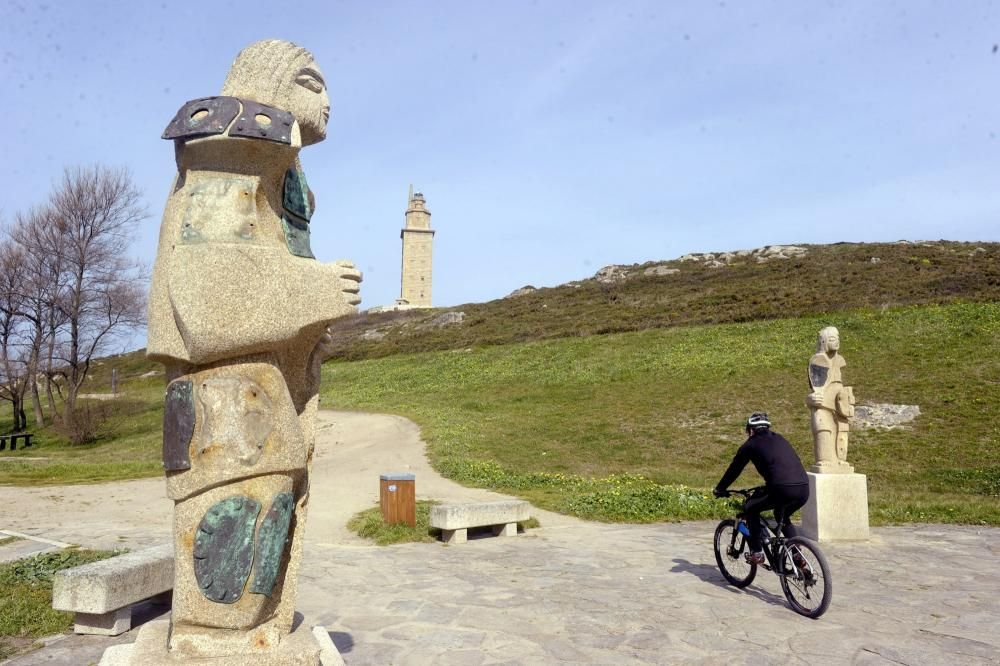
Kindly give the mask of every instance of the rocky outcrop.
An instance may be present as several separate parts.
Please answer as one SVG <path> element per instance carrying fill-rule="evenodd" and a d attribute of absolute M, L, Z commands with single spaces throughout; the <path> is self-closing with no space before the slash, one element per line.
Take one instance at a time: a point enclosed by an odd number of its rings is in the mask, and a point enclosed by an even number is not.
<path fill-rule="evenodd" d="M 686 254 L 676 261 L 691 261 L 704 264 L 713 268 L 720 268 L 736 261 L 747 259 L 756 261 L 760 263 L 774 259 L 789 259 L 803 256 L 809 253 L 809 249 L 796 245 L 767 245 L 753 250 L 736 250 L 732 252 L 705 252 L 694 254 Z"/>
<path fill-rule="evenodd" d="M 800 257 L 808 254 L 808 248 L 794 245 L 772 245 L 756 249 L 740 250 L 716 253 L 691 253 L 678 258 L 676 262 L 690 262 L 712 268 L 723 268 L 737 261 L 754 261 L 761 263 L 772 260 Z M 611 284 L 620 282 L 640 274 L 638 266 L 631 266 L 612 264 L 602 268 L 594 274 L 593 279 L 601 284 Z M 681 269 L 669 265 L 666 262 L 642 268 L 641 276 L 665 276 L 680 273 Z M 508 297 L 519 295 L 533 291 L 534 287 L 525 287 L 510 293 Z M 572 283 L 559 286 L 579 286 Z"/>
<path fill-rule="evenodd" d="M 449 312 L 443 313 L 429 322 L 429 325 L 433 327 L 439 328 L 450 325 L 459 324 L 464 320 L 465 313 L 461 311 L 456 312 Z"/>
<path fill-rule="evenodd" d="M 595 280 L 602 283 L 612 283 L 624 280 L 628 277 L 628 267 L 620 265 L 610 265 L 602 268 L 593 276 Z"/>
<path fill-rule="evenodd" d="M 916 405 L 910 405 L 882 403 L 869 404 L 855 407 L 855 415 L 851 420 L 851 427 L 861 429 L 873 429 L 877 428 L 890 429 L 901 427 L 905 424 L 910 422 L 920 415 L 920 408 Z"/>
<path fill-rule="evenodd" d="M 518 297 L 532 293 L 538 289 L 531 285 L 527 285 L 513 291 L 504 298 Z"/>
<path fill-rule="evenodd" d="M 754 249 L 715 253 L 699 253 L 687 254 L 679 258 L 678 261 L 702 263 L 708 267 L 719 268 L 741 260 L 754 260 L 761 263 L 775 259 L 787 259 L 799 257 L 808 254 L 808 249 L 802 246 L 788 245 L 772 245 Z"/>
<path fill-rule="evenodd" d="M 662 265 L 658 265 L 647 268 L 643 271 L 643 275 L 648 276 L 660 276 L 671 275 L 679 273 L 681 269 L 672 268 Z"/>

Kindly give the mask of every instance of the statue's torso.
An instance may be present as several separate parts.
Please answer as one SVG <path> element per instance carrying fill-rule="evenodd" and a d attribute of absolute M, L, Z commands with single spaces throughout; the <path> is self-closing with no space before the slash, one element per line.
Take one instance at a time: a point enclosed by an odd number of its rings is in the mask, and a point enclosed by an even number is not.
<path fill-rule="evenodd" d="M 167 365 L 198 366 L 229 358 L 263 353 L 317 339 L 328 321 L 354 310 L 343 298 L 329 269 L 315 261 L 310 247 L 308 227 L 315 203 L 296 160 L 301 144 L 296 123 L 289 113 L 251 102 L 225 97 L 191 101 L 182 108 L 163 135 L 175 141 L 178 174 L 164 213 L 150 299 L 148 356 Z M 288 125 L 288 131 L 259 136 L 248 124 L 261 122 L 253 119 L 268 118 L 270 130 Z"/>

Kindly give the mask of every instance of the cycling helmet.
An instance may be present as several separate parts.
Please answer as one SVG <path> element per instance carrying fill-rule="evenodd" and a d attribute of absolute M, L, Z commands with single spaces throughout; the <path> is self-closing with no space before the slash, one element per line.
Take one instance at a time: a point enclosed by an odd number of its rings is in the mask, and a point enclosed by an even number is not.
<path fill-rule="evenodd" d="M 767 413 L 763 412 L 755 412 L 749 416 L 746 422 L 746 429 L 749 431 L 756 431 L 762 429 L 769 429 L 771 426 L 771 422 L 769 421 Z"/>

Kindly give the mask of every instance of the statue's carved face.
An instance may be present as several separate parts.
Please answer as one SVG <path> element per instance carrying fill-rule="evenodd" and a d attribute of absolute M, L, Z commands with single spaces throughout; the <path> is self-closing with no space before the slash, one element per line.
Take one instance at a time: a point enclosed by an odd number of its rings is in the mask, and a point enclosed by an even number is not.
<path fill-rule="evenodd" d="M 300 126 L 303 145 L 311 145 L 326 138 L 326 129 L 330 113 L 330 103 L 324 78 L 315 61 L 311 61 L 296 72 L 287 110 L 293 113 Z"/>
<path fill-rule="evenodd" d="M 833 327 L 829 327 L 822 330 L 820 334 L 820 347 L 823 352 L 835 352 L 839 351 L 839 332 L 837 328 Z"/>
<path fill-rule="evenodd" d="M 246 47 L 238 54 L 222 87 L 222 95 L 253 100 L 291 112 L 299 125 L 303 145 L 313 144 L 325 139 L 330 106 L 324 78 L 312 55 L 305 49 L 285 40 L 261 40 Z"/>

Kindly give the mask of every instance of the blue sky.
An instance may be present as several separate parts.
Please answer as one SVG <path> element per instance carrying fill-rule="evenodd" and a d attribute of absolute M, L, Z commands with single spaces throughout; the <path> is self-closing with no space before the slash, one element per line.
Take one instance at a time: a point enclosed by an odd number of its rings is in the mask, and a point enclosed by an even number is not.
<path fill-rule="evenodd" d="M 64 166 L 97 162 L 130 168 L 151 209 L 135 251 L 151 264 L 161 212 L 175 171 L 171 143 L 158 138 L 175 111 L 188 99 L 218 94 L 229 65 L 242 46 L 262 38 L 289 39 L 313 51 L 327 78 L 332 109 L 327 141 L 302 151 L 303 164 L 318 201 L 312 225 L 314 251 L 321 260 L 352 258 L 365 273 L 362 308 L 392 302 L 399 294 L 400 239 L 408 184 L 425 193 L 435 230 L 434 302 L 443 306 L 498 298 L 525 284 L 549 286 L 591 275 L 603 265 L 675 258 L 688 252 L 729 250 L 773 244 L 912 239 L 1000 240 L 1000 69 L 998 9 L 993 2 L 579 2 L 172 2 L 35 2 L 0 0 L 0 97 L 5 117 L 0 165 L 0 213 L 6 218 L 43 200 Z"/>

